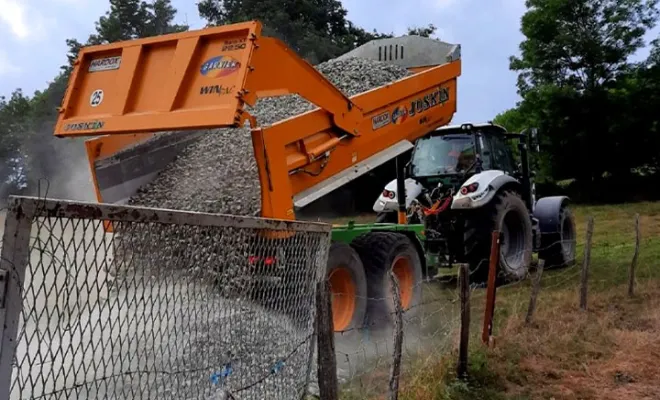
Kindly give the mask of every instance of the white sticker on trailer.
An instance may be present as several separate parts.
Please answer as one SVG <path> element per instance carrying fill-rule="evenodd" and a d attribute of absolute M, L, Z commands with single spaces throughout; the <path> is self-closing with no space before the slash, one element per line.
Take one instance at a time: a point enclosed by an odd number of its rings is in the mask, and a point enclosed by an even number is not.
<path fill-rule="evenodd" d="M 121 56 L 112 57 L 96 59 L 91 61 L 88 71 L 91 72 L 95 72 L 112 70 L 119 69 L 121 61 Z"/>

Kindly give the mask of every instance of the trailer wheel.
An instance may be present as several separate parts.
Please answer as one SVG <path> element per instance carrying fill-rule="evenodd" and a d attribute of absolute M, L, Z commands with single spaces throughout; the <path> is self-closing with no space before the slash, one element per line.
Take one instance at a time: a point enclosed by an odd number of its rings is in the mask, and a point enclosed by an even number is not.
<path fill-rule="evenodd" d="M 367 281 L 364 267 L 357 252 L 348 244 L 337 242 L 333 242 L 330 247 L 327 265 L 327 277 L 329 282 L 332 299 L 332 309 L 334 329 L 336 332 L 359 328 L 363 325 L 365 315 L 367 311 Z"/>
<path fill-rule="evenodd" d="M 356 249 L 364 263 L 367 277 L 369 301 L 367 307 L 367 321 L 370 327 L 376 327 L 392 320 L 394 309 L 392 301 L 391 287 L 389 272 L 393 271 L 399 282 L 401 303 L 407 319 L 417 312 L 417 305 L 421 302 L 423 276 L 420 256 L 411 240 L 406 235 L 389 232 L 372 232 L 356 238 L 352 244 Z"/>
<path fill-rule="evenodd" d="M 466 254 L 471 273 L 476 281 L 485 281 L 488 275 L 492 231 L 500 230 L 500 256 L 498 268 L 498 276 L 506 281 L 522 279 L 526 276 L 531 260 L 533 248 L 532 226 L 528 210 L 523 200 L 516 192 L 506 190 L 497 194 L 492 201 L 486 208 L 471 215 L 467 218 L 464 240 Z"/>

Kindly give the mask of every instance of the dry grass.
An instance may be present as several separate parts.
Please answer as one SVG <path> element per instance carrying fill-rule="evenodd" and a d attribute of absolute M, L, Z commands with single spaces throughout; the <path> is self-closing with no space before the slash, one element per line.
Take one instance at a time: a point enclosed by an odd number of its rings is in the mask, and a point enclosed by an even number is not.
<path fill-rule="evenodd" d="M 642 286 L 643 294 L 630 299 L 623 295 L 626 287 L 618 287 L 616 291 L 591 293 L 589 310 L 585 312 L 578 309 L 578 296 L 573 292 L 560 292 L 549 294 L 539 309 L 532 325 L 526 326 L 521 315 L 510 316 L 498 333 L 498 346 L 488 352 L 493 372 L 505 382 L 507 397 L 518 397 L 534 399 L 660 399 L 660 383 L 658 379 L 660 370 L 660 298 L 655 294 L 660 293 L 660 287 L 656 281 Z"/>
<path fill-rule="evenodd" d="M 456 353 L 422 359 L 409 367 L 402 380 L 400 398 L 425 400 L 448 399 L 462 400 L 499 399 L 660 399 L 660 264 L 660 203 L 645 202 L 612 206 L 575 207 L 578 234 L 578 261 L 575 267 L 547 271 L 544 275 L 537 310 L 532 324 L 528 326 L 524 323 L 530 292 L 529 283 L 525 282 L 498 289 L 495 322 L 496 347 L 486 350 L 479 341 L 480 329 L 472 329 L 469 380 L 459 381 L 454 376 Z M 578 286 L 586 218 L 593 215 L 595 221 L 587 312 L 578 309 Z M 626 296 L 628 270 L 634 249 L 634 213 L 640 213 L 642 238 L 637 274 L 636 294 L 632 299 Z M 473 322 L 478 326 L 483 316 L 480 298 L 472 311 Z M 475 298 L 484 294 L 475 292 Z"/>

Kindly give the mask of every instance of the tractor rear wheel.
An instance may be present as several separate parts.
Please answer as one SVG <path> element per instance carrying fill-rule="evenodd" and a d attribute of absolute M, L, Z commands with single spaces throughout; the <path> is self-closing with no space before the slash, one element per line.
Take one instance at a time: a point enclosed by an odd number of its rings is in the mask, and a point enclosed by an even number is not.
<path fill-rule="evenodd" d="M 485 281 L 488 276 L 492 231 L 500 231 L 500 256 L 498 268 L 498 277 L 506 281 L 519 280 L 526 276 L 531 260 L 533 249 L 533 236 L 531 220 L 526 206 L 519 194 L 513 191 L 506 190 L 497 194 L 485 209 L 477 211 L 467 218 L 464 240 L 466 254 L 470 267 L 471 273 L 477 281 Z"/>
<path fill-rule="evenodd" d="M 330 247 L 327 265 L 327 276 L 330 286 L 332 302 L 332 311 L 334 328 L 335 332 L 357 329 L 362 327 L 367 309 L 367 281 L 364 267 L 357 252 L 348 244 L 337 242 L 333 242 Z"/>
<path fill-rule="evenodd" d="M 406 235 L 390 232 L 371 232 L 358 237 L 352 243 L 363 261 L 367 277 L 369 301 L 367 307 L 367 321 L 370 327 L 375 328 L 382 324 L 390 322 L 394 311 L 389 273 L 393 271 L 399 282 L 401 304 L 407 318 L 411 317 L 417 311 L 417 307 L 421 300 L 423 275 L 420 256 L 415 246 Z"/>

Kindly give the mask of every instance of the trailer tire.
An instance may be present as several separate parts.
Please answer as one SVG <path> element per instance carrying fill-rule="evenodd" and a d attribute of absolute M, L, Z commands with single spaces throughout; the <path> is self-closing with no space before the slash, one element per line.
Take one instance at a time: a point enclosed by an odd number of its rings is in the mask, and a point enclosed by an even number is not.
<path fill-rule="evenodd" d="M 482 210 L 477 210 L 466 219 L 466 227 L 464 235 L 465 254 L 474 280 L 481 282 L 486 281 L 488 276 L 492 232 L 496 230 L 501 231 L 500 242 L 500 256 L 498 266 L 498 278 L 506 282 L 523 279 L 527 274 L 533 251 L 533 231 L 528 209 L 519 194 L 510 190 L 503 190 L 495 196 L 490 204 Z"/>
<path fill-rule="evenodd" d="M 330 247 L 327 265 L 327 278 L 330 284 L 332 300 L 333 322 L 335 332 L 352 330 L 362 327 L 367 309 L 367 280 L 363 264 L 357 252 L 350 245 L 339 242 L 333 242 Z"/>
<path fill-rule="evenodd" d="M 368 296 L 367 313 L 366 320 L 370 328 L 376 328 L 391 322 L 395 310 L 392 300 L 389 272 L 393 270 L 399 281 L 402 307 L 404 311 L 404 318 L 409 318 L 415 315 L 422 297 L 422 288 L 421 284 L 423 280 L 422 263 L 418 252 L 415 246 L 406 235 L 390 232 L 372 232 L 357 237 L 352 243 L 364 263 L 368 284 Z"/>

